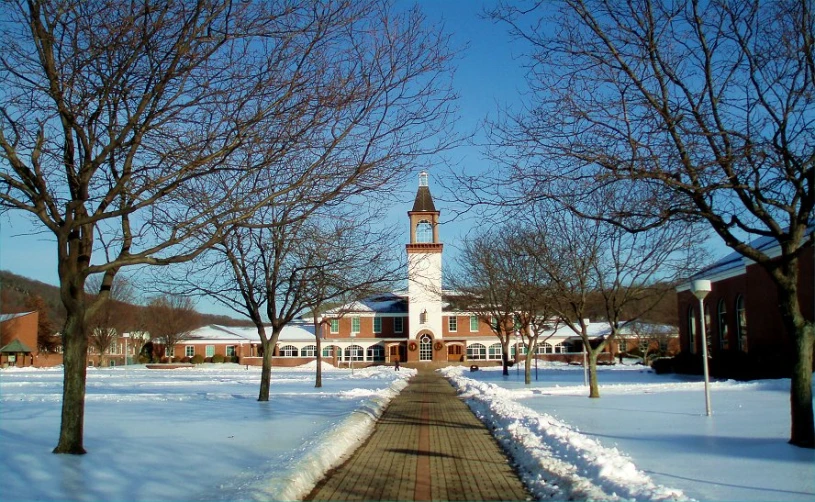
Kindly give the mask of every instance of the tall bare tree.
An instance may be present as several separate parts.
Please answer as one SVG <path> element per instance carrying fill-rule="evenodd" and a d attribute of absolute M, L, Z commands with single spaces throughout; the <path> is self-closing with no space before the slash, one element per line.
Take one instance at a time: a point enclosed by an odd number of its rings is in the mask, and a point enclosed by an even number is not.
<path fill-rule="evenodd" d="M 581 338 L 588 357 L 590 398 L 600 397 L 597 375 L 597 357 L 613 342 L 623 327 L 647 315 L 668 291 L 662 284 L 688 272 L 694 259 L 690 251 L 691 229 L 684 225 L 666 225 L 633 234 L 617 226 L 600 221 L 582 218 L 561 210 L 539 213 L 536 226 L 530 228 L 519 240 L 521 246 L 548 278 L 553 290 L 553 306 L 560 320 Z M 589 330 L 589 310 L 599 308 L 609 325 L 611 333 L 600 338 L 594 337 Z"/>
<path fill-rule="evenodd" d="M 562 0 L 551 2 L 530 1 L 503 3 L 491 13 L 527 46 L 529 101 L 521 112 L 511 112 L 492 125 L 492 157 L 502 168 L 464 185 L 477 194 L 504 203 L 527 203 L 529 198 L 558 198 L 568 191 L 589 194 L 610 185 L 621 185 L 639 202 L 638 206 L 616 209 L 613 203 L 601 213 L 585 213 L 568 199 L 563 205 L 583 216 L 607 220 L 634 232 L 672 220 L 701 221 L 730 247 L 766 270 L 776 287 L 784 329 L 793 340 L 790 444 L 815 448 L 815 428 L 811 388 L 815 323 L 803 316 L 799 302 L 799 260 L 804 249 L 813 245 L 813 207 L 815 203 L 815 131 L 812 112 L 815 101 L 815 13 L 810 0 L 751 1 L 658 1 Z M 755 241 L 758 236 L 777 243 L 781 253 L 771 255 Z"/>
<path fill-rule="evenodd" d="M 314 176 L 318 157 L 357 159 L 362 167 L 384 152 L 399 152 L 390 164 L 373 164 L 374 171 L 396 169 L 441 146 L 451 108 L 448 72 L 451 59 L 446 38 L 425 24 L 417 9 L 394 14 L 388 2 L 326 0 L 314 3 L 209 1 L 116 3 L 57 0 L 5 2 L 0 61 L 0 210 L 27 211 L 56 238 L 61 297 L 68 313 L 63 332 L 65 366 L 61 430 L 55 453 L 83 454 L 85 361 L 88 344 L 86 314 L 95 311 L 108 295 L 115 276 L 124 266 L 163 265 L 192 259 L 221 237 L 221 227 L 246 218 L 291 189 L 330 180 L 330 170 Z M 103 274 L 100 290 L 92 299 L 85 296 L 85 281 L 91 274 Z M 330 150 L 331 145 L 352 143 L 358 147 Z M 276 165 L 275 175 L 264 171 Z"/>
<path fill-rule="evenodd" d="M 161 295 L 150 300 L 145 308 L 147 330 L 150 334 L 151 341 L 160 343 L 164 349 L 164 355 L 171 364 L 175 356 L 175 348 L 177 344 L 189 338 L 189 333 L 202 325 L 200 316 L 195 309 L 193 301 L 190 297 L 177 295 Z"/>

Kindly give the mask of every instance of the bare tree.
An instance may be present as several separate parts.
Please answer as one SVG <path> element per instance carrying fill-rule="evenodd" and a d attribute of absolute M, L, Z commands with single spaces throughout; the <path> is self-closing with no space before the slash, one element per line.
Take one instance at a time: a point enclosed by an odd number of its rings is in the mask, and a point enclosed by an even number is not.
<path fill-rule="evenodd" d="M 626 346 L 630 340 L 634 342 L 642 360 L 643 365 L 648 365 L 649 355 L 653 352 L 660 354 L 667 350 L 670 339 L 670 337 L 675 335 L 678 331 L 675 327 L 661 324 L 637 321 L 629 324 L 624 334 L 620 335 L 621 340 Z"/>
<path fill-rule="evenodd" d="M 390 164 L 373 164 L 373 170 L 396 169 L 441 146 L 451 108 L 448 73 L 450 61 L 446 39 L 435 30 L 422 30 L 423 20 L 417 9 L 395 15 L 387 2 L 232 2 L 109 3 L 36 0 L 7 2 L 0 34 L 4 50 L 0 58 L 0 160 L 0 209 L 31 212 L 43 230 L 55 234 L 61 295 L 68 315 L 63 331 L 65 372 L 60 438 L 54 453 L 83 454 L 85 359 L 88 345 L 86 313 L 93 313 L 107 296 L 115 275 L 125 266 L 164 265 L 192 259 L 220 238 L 221 228 L 245 218 L 295 187 L 323 182 L 331 176 L 313 176 L 317 158 L 329 156 L 331 145 L 353 143 L 359 148 L 337 150 L 334 157 L 360 160 L 361 167 L 384 152 L 401 152 Z M 96 273 L 104 275 L 97 296 L 85 298 L 85 279 Z M 276 176 L 262 170 L 277 165 Z"/>
<path fill-rule="evenodd" d="M 128 280 L 121 276 L 117 276 L 112 283 L 109 294 L 105 299 L 101 300 L 98 308 L 87 319 L 87 325 L 89 333 L 91 347 L 95 348 L 100 355 L 100 365 L 105 365 L 105 357 L 114 342 L 118 339 L 119 335 L 135 327 L 136 323 L 135 307 L 131 304 L 136 299 L 132 286 Z M 97 275 L 89 277 L 86 286 L 89 292 L 100 291 L 102 276 Z"/>
<path fill-rule="evenodd" d="M 268 208 L 257 213 L 250 228 L 235 227 L 193 267 L 206 267 L 210 280 L 175 280 L 177 286 L 189 292 L 210 296 L 237 313 L 248 317 L 255 325 L 260 338 L 263 355 L 259 401 L 269 401 L 272 359 L 279 336 L 285 326 L 304 313 L 319 311 L 324 303 L 335 301 L 345 301 L 367 295 L 392 283 L 401 264 L 394 254 L 391 235 L 375 231 L 359 207 L 354 209 L 354 218 L 321 213 L 312 214 L 307 218 L 298 218 L 299 205 Z M 320 335 L 315 324 L 315 337 Z"/>
<path fill-rule="evenodd" d="M 150 334 L 150 338 L 154 343 L 158 342 L 163 345 L 165 356 L 171 364 L 175 355 L 175 348 L 177 344 L 189 338 L 190 332 L 201 326 L 200 316 L 195 309 L 191 298 L 177 295 L 163 295 L 151 299 L 145 308 L 147 329 Z"/>
<path fill-rule="evenodd" d="M 667 225 L 634 234 L 605 222 L 577 217 L 568 212 L 557 210 L 540 214 L 536 226 L 530 229 L 520 240 L 522 246 L 548 278 L 553 289 L 553 305 L 560 320 L 581 338 L 588 357 L 590 398 L 600 397 L 597 375 L 597 357 L 614 341 L 622 328 L 647 314 L 661 299 L 667 290 L 661 286 L 663 281 L 672 279 L 688 272 L 691 263 L 689 231 L 685 225 Z M 595 337 L 589 331 L 589 310 L 594 302 L 598 303 L 611 330 L 607 336 Z"/>
<path fill-rule="evenodd" d="M 510 347 L 515 334 L 523 335 L 530 353 L 535 354 L 539 334 L 551 316 L 548 280 L 539 268 L 537 263 L 520 246 L 521 226 L 503 225 L 467 240 L 456 262 L 456 270 L 450 279 L 458 295 L 452 299 L 458 308 L 472 312 L 482 321 L 489 324 L 501 343 L 503 374 L 508 375 Z M 531 383 L 531 359 L 527 357 L 525 369 L 526 383 Z"/>
<path fill-rule="evenodd" d="M 661 2 L 653 1 L 564 0 L 557 2 L 506 3 L 492 13 L 528 44 L 530 100 L 527 110 L 494 127 L 495 159 L 507 168 L 483 183 L 499 182 L 504 199 L 558 198 L 568 186 L 585 194 L 608 185 L 624 185 L 640 205 L 617 210 L 612 206 L 602 213 L 584 213 L 567 201 L 563 204 L 588 217 L 604 219 L 634 231 L 679 219 L 702 221 L 730 247 L 767 271 L 776 286 L 784 329 L 795 342 L 791 389 L 791 444 L 815 448 L 811 379 L 815 338 L 815 324 L 803 316 L 799 302 L 799 260 L 804 249 L 811 245 L 815 188 L 813 107 L 815 74 L 815 13 L 809 0 L 731 2 L 726 0 Z M 778 243 L 780 254 L 770 256 L 762 246 L 753 244 L 757 235 Z"/>

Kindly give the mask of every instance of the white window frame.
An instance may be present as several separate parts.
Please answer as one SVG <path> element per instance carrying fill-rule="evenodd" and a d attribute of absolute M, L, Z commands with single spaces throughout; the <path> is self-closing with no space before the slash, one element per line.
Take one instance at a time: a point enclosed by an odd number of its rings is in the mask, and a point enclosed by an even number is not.
<path fill-rule="evenodd" d="M 360 333 L 361 325 L 361 319 L 359 316 L 355 316 L 351 318 L 351 332 L 354 333 Z"/>
<path fill-rule="evenodd" d="M 382 318 L 380 317 L 374 317 L 373 320 L 373 332 L 376 333 L 381 333 L 382 331 Z"/>
<path fill-rule="evenodd" d="M 449 332 L 457 332 L 457 317 L 458 316 L 452 315 L 448 317 L 448 328 Z"/>
<path fill-rule="evenodd" d="M 333 318 L 334 319 L 330 319 L 330 333 L 335 334 L 339 333 L 340 329 L 340 323 L 339 319 Z"/>
<path fill-rule="evenodd" d="M 278 352 L 280 357 L 299 357 L 299 350 L 293 345 L 288 344 L 281 347 Z"/>
<path fill-rule="evenodd" d="M 227 345 L 225 349 L 225 356 L 230 357 L 234 357 L 236 354 L 236 346 L 232 345 Z"/>
<path fill-rule="evenodd" d="M 193 357 L 195 354 L 195 347 L 191 345 L 187 345 L 186 347 L 185 345 L 185 356 L 188 357 Z"/>
<path fill-rule="evenodd" d="M 394 333 L 403 333 L 404 331 L 404 318 L 402 317 L 397 317 L 395 318 L 394 319 Z"/>
<path fill-rule="evenodd" d="M 470 328 L 470 332 L 478 332 L 479 330 L 479 323 L 478 316 L 474 315 L 470 315 L 469 318 Z"/>
<path fill-rule="evenodd" d="M 300 350 L 301 357 L 316 357 L 316 345 L 307 345 Z"/>
<path fill-rule="evenodd" d="M 215 354 L 215 345 L 206 345 L 205 352 L 205 357 L 213 357 Z"/>

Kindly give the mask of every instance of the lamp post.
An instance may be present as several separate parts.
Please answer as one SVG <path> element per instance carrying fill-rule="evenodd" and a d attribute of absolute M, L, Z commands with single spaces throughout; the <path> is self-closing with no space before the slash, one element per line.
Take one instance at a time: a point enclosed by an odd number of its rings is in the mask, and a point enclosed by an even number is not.
<path fill-rule="evenodd" d="M 350 350 L 350 360 L 349 362 L 351 370 L 351 374 L 353 375 L 354 373 L 354 369 L 353 365 L 354 357 L 356 357 L 356 348 L 354 348 Z M 353 339 L 356 337 L 356 333 L 351 332 L 350 337 Z"/>
<path fill-rule="evenodd" d="M 706 412 L 707 417 L 712 415 L 711 407 L 709 391 L 709 382 L 708 359 L 705 321 L 704 304 L 704 298 L 711 292 L 711 282 L 708 280 L 694 280 L 691 285 L 691 289 L 694 295 L 699 300 L 702 348 L 704 381 Z"/>
<path fill-rule="evenodd" d="M 128 359 L 128 344 L 129 332 L 125 332 L 121 335 L 124 339 L 125 344 L 124 349 L 124 366 L 126 367 L 128 364 L 127 357 Z"/>

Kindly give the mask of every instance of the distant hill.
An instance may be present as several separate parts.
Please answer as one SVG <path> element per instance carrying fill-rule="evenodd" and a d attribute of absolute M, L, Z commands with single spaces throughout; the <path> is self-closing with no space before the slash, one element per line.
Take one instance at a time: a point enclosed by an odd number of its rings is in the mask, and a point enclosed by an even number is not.
<path fill-rule="evenodd" d="M 61 302 L 58 287 L 11 273 L 0 269 L 0 313 L 13 313 L 26 311 L 25 302 L 28 295 L 37 295 L 41 297 L 49 309 L 48 315 L 58 330 L 64 324 L 66 317 L 66 312 Z M 228 326 L 251 326 L 251 321 L 237 319 L 222 315 L 200 314 L 201 325 L 216 324 Z M 133 306 L 137 309 L 144 308 L 140 306 Z"/>

